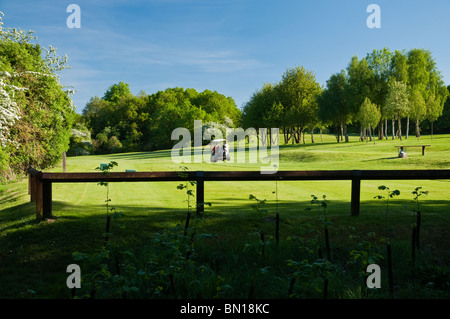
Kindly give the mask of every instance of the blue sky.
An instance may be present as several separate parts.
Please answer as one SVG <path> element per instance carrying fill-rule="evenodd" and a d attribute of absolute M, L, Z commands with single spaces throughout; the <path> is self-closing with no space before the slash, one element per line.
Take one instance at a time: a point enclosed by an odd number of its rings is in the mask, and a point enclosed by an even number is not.
<path fill-rule="evenodd" d="M 374 49 L 408 50 L 414 48 L 424 48 L 431 51 L 447 85 L 450 81 L 450 0 L 419 1 L 415 0 L 340 0 L 293 1 L 239 0 L 68 0 L 1 0 L 0 9 L 4 14 L 4 26 L 36 31 L 40 46 L 55 46 L 59 55 L 68 54 L 70 68 L 60 73 L 62 83 L 77 90 L 73 98 L 79 114 L 92 96 L 102 96 L 110 85 L 123 81 L 129 84 L 134 95 L 144 91 L 149 94 L 171 87 L 194 88 L 199 91 L 209 89 L 232 97 L 240 108 L 266 82 L 278 82 L 288 67 L 303 66 L 314 73 L 318 82 L 323 85 L 331 75 L 346 67 L 354 54 L 361 58 Z M 370 14 L 365 10 L 371 3 L 379 5 L 381 12 L 381 29 L 369 29 L 366 22 Z M 66 22 L 70 14 L 65 10 L 72 3 L 81 7 L 81 28 L 68 28 Z"/>

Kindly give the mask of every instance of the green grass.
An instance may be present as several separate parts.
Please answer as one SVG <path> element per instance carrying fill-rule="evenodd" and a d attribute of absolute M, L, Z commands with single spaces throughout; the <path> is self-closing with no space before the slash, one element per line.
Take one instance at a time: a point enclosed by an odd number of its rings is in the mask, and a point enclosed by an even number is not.
<path fill-rule="evenodd" d="M 450 288 L 423 287 L 419 279 L 429 282 L 450 265 L 450 245 L 448 241 L 450 230 L 450 181 L 446 180 L 424 181 L 361 181 L 361 212 L 359 217 L 350 217 L 350 181 L 300 181 L 258 182 L 205 182 L 205 200 L 213 205 L 206 208 L 206 218 L 192 223 L 201 223 L 200 231 L 214 236 L 195 240 L 195 265 L 207 265 L 205 272 L 199 275 L 198 269 L 182 263 L 185 270 L 184 277 L 175 272 L 179 288 L 186 296 L 195 298 L 193 278 L 203 278 L 203 287 L 199 290 L 203 298 L 214 297 L 220 286 L 221 297 L 246 298 L 253 284 L 255 298 L 285 298 L 293 269 L 286 265 L 286 260 L 305 257 L 299 250 L 299 238 L 306 238 L 302 229 L 311 222 L 320 234 L 321 230 L 316 219 L 320 216 L 319 212 L 306 210 L 313 194 L 319 196 L 325 194 L 329 203 L 327 215 L 332 224 L 329 229 L 333 253 L 341 266 L 348 263 L 350 250 L 355 248 L 359 242 L 367 239 L 367 233 L 374 232 L 378 243 L 387 234 L 395 250 L 396 296 L 405 298 L 448 297 Z M 102 247 L 106 212 L 105 206 L 106 188 L 93 183 L 53 184 L 53 213 L 57 218 L 52 222 L 35 223 L 34 203 L 30 203 L 27 188 L 27 179 L 16 182 L 0 186 L 0 298 L 70 298 L 70 292 L 65 283 L 67 277 L 66 266 L 74 262 L 72 253 L 77 251 L 93 254 Z M 450 169 L 450 135 L 423 136 L 418 142 L 415 136 L 401 142 L 388 140 L 365 143 L 352 136 L 349 143 L 336 143 L 333 136 L 324 135 L 324 142 L 316 135 L 316 144 L 286 145 L 280 146 L 279 170 L 426 169 Z M 110 183 L 110 205 L 125 215 L 118 221 L 113 221 L 111 243 L 123 247 L 133 248 L 134 257 L 141 253 L 147 256 L 133 261 L 135 266 L 151 255 L 155 234 L 166 233 L 171 226 L 184 225 L 187 209 L 185 190 L 177 190 L 177 182 Z M 100 163 L 115 161 L 120 164 L 113 171 L 132 169 L 139 171 L 179 171 L 181 165 L 193 170 L 260 170 L 261 163 L 196 163 L 178 164 L 171 161 L 170 150 L 93 156 L 68 157 L 67 172 L 93 172 Z M 409 264 L 411 230 L 415 220 L 414 205 L 412 192 L 419 185 L 430 194 L 421 198 L 423 248 L 417 258 L 426 266 L 412 281 Z M 339 269 L 330 284 L 332 296 L 338 298 L 361 297 L 360 278 L 356 275 Z M 268 242 L 265 256 L 261 256 L 259 238 L 254 234 L 258 229 L 258 215 L 252 206 L 256 202 L 249 200 L 250 193 L 268 202 L 264 205 L 268 212 L 264 225 Z M 385 230 L 385 203 L 375 199 L 380 185 L 400 190 L 401 194 L 389 202 L 389 228 Z M 419 144 L 431 144 L 423 157 L 420 148 L 407 149 L 408 157 L 404 159 L 397 158 L 397 145 L 414 145 Z M 276 249 L 273 242 L 274 220 L 277 207 L 280 214 L 280 246 Z M 386 297 L 386 268 L 384 268 L 383 291 L 371 293 L 373 297 Z M 170 290 L 167 282 L 162 282 L 163 291 Z M 350 234 L 359 236 L 358 240 L 349 240 Z M 60 165 L 49 171 L 63 171 Z M 276 185 L 278 190 L 278 204 L 274 193 Z M 298 289 L 296 297 L 303 297 Z"/>

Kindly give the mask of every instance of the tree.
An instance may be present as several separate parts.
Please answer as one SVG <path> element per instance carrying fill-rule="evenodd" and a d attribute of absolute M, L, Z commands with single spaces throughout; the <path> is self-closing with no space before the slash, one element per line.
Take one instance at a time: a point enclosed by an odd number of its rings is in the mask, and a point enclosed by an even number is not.
<path fill-rule="evenodd" d="M 450 98 L 447 97 L 446 101 L 444 104 L 442 114 L 438 119 L 434 125 L 435 129 L 442 133 L 450 133 Z M 447 88 L 448 92 L 450 92 L 450 84 Z"/>
<path fill-rule="evenodd" d="M 117 84 L 114 84 L 109 87 L 105 93 L 103 97 L 103 100 L 114 103 L 116 103 L 120 101 L 120 99 L 129 97 L 131 94 L 131 92 L 129 88 L 129 84 L 128 84 L 121 81 Z"/>
<path fill-rule="evenodd" d="M 283 119 L 286 129 L 290 128 L 292 134 L 293 142 L 299 143 L 304 130 L 313 123 L 317 121 L 317 96 L 320 94 L 321 88 L 317 82 L 313 73 L 301 67 L 288 68 L 283 75 L 279 87 L 279 101 L 283 107 Z"/>
<path fill-rule="evenodd" d="M 435 95 L 430 95 L 427 100 L 425 108 L 426 112 L 426 118 L 430 121 L 431 125 L 431 137 L 433 140 L 433 123 L 441 116 L 443 112 L 444 105 L 445 104 L 440 101 L 442 99 L 436 99 Z M 442 93 L 442 97 L 447 98 L 448 94 Z M 447 90 L 446 87 L 445 90 Z"/>
<path fill-rule="evenodd" d="M 429 77 L 428 64 L 427 60 L 430 55 L 430 52 L 422 49 L 413 49 L 408 52 L 408 86 L 412 89 L 417 90 L 423 94 L 426 88 L 429 81 Z"/>
<path fill-rule="evenodd" d="M 447 99 L 450 94 L 442 79 L 442 77 L 439 72 L 433 70 L 430 74 L 430 80 L 428 84 L 427 90 L 428 96 L 426 100 L 427 109 L 427 113 L 426 118 L 430 121 L 431 125 L 431 138 L 433 138 L 433 125 L 436 120 L 443 114 L 444 105 Z"/>
<path fill-rule="evenodd" d="M 1 133 L 4 142 L 2 152 L 8 163 L 3 165 L 2 175 L 5 176 L 4 169 L 9 170 L 8 179 L 14 178 L 15 175 L 23 174 L 30 164 L 41 169 L 52 166 L 60 160 L 63 152 L 67 151 L 71 133 L 71 128 L 75 114 L 73 102 L 70 97 L 74 90 L 68 90 L 60 83 L 58 72 L 66 68 L 67 56 L 61 57 L 56 54 L 56 48 L 52 47 L 42 49 L 39 44 L 35 43 L 36 38 L 31 31 L 26 32 L 19 29 L 0 28 L 0 61 L 1 97 L 2 121 L 9 120 L 7 127 L 2 124 Z"/>
<path fill-rule="evenodd" d="M 347 67 L 348 80 L 347 93 L 347 97 L 350 109 L 355 115 L 358 113 L 360 107 L 366 98 L 370 97 L 372 93 L 372 86 L 374 82 L 374 76 L 373 72 L 370 68 L 368 63 L 366 59 L 359 60 L 355 54 L 351 60 Z"/>
<path fill-rule="evenodd" d="M 277 93 L 278 84 L 264 83 L 262 88 L 254 92 L 248 102 L 244 105 L 242 119 L 242 123 L 245 129 L 252 127 L 256 129 L 258 133 L 260 128 L 279 127 L 282 123 L 281 119 L 283 108 L 280 103 L 279 105 Z M 264 146 L 266 142 L 263 137 L 259 137 Z M 285 137 L 285 143 L 286 141 L 286 132 L 284 129 Z"/>
<path fill-rule="evenodd" d="M 93 147 L 90 130 L 81 122 L 77 121 L 73 126 L 71 131 L 71 135 L 69 149 L 67 153 L 68 157 L 69 156 L 90 155 L 93 151 Z"/>
<path fill-rule="evenodd" d="M 385 121 L 386 126 L 387 128 L 387 120 L 390 116 L 384 112 L 385 108 L 383 107 L 385 102 L 389 86 L 389 81 L 391 73 L 392 67 L 391 63 L 393 56 L 392 52 L 387 47 L 382 49 L 374 50 L 366 55 L 365 59 L 372 73 L 369 84 L 370 88 L 370 94 L 366 96 L 369 97 L 373 103 L 380 106 L 382 117 Z M 379 139 L 383 138 L 382 122 L 380 124 L 378 132 Z"/>
<path fill-rule="evenodd" d="M 203 110 L 208 114 L 210 114 L 212 120 L 222 124 L 226 122 L 235 126 L 240 124 L 242 113 L 237 107 L 235 101 L 231 98 L 217 92 L 218 91 L 205 90 L 202 92 L 198 93 L 193 89 L 187 89 L 185 92 L 184 98 L 190 100 L 193 105 Z"/>
<path fill-rule="evenodd" d="M 353 115 L 352 110 L 349 106 L 347 90 L 348 86 L 347 78 L 344 69 L 339 73 L 333 74 L 327 81 L 325 90 L 320 94 L 317 100 L 318 104 L 318 116 L 321 121 L 327 123 L 332 123 L 335 128 L 337 142 L 339 143 L 341 137 L 345 134 L 346 138 L 346 142 L 348 142 L 348 136 L 346 132 L 344 134 L 344 129 L 351 120 Z"/>
<path fill-rule="evenodd" d="M 389 84 L 388 93 L 386 98 L 385 107 L 385 113 L 390 115 L 398 121 L 398 136 L 400 140 L 402 140 L 401 119 L 407 114 L 408 110 L 408 97 L 407 88 L 405 83 L 393 80 Z"/>
<path fill-rule="evenodd" d="M 109 102 L 96 96 L 91 98 L 84 108 L 82 112 L 83 118 L 86 123 L 87 127 L 91 129 L 92 136 L 96 136 L 98 134 L 106 127 L 112 125 L 113 121 L 112 117 L 113 109 Z"/>
<path fill-rule="evenodd" d="M 389 67 L 390 67 L 389 74 L 390 78 L 400 82 L 408 83 L 409 76 L 408 69 L 408 58 L 407 54 L 403 51 L 396 50 L 392 56 L 391 59 Z"/>
<path fill-rule="evenodd" d="M 3 77 L 10 78 L 11 76 L 7 71 L 3 71 L 0 75 L 0 146 L 5 148 L 7 143 L 11 143 L 14 142 L 9 139 L 9 133 L 11 128 L 16 121 L 20 119 L 20 110 L 17 104 L 14 100 L 11 95 L 13 95 L 15 90 L 19 90 L 22 88 L 18 88 L 13 85 L 7 83 L 3 78 Z M 11 90 L 11 93 L 7 92 Z"/>
<path fill-rule="evenodd" d="M 416 89 L 417 90 L 413 90 L 410 94 L 409 100 L 410 106 L 410 116 L 413 121 L 415 121 L 416 125 L 416 136 L 419 140 L 420 136 L 420 122 L 425 119 L 427 112 L 427 107 L 425 103 L 425 101 L 420 91 Z"/>
<path fill-rule="evenodd" d="M 405 52 L 396 50 L 391 58 L 389 78 L 397 81 L 402 82 L 407 84 L 409 79 L 408 70 L 408 58 Z M 409 113 L 406 114 L 407 118 L 406 139 L 408 138 L 409 134 L 409 127 L 410 117 Z M 387 123 L 387 118 L 386 121 Z"/>
<path fill-rule="evenodd" d="M 371 102 L 369 98 L 366 98 L 362 104 L 357 116 L 357 117 L 363 128 L 368 130 L 370 135 L 370 140 L 372 140 L 372 135 L 371 128 L 376 127 L 376 126 L 379 122 L 381 117 L 381 113 L 378 107 L 378 106 Z M 365 136 L 366 141 L 367 141 L 367 137 Z"/>

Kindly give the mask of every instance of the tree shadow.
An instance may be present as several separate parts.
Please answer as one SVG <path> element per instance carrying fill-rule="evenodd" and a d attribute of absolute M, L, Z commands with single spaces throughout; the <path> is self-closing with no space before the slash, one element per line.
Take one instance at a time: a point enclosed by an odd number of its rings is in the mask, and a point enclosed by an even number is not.
<path fill-rule="evenodd" d="M 53 201 L 55 220 L 42 222 L 37 225 L 31 220 L 34 216 L 34 203 L 27 203 L 5 209 L 2 213 L 2 218 L 12 222 L 0 231 L 15 230 L 0 238 L 0 272 L 9 274 L 7 279 L 2 278 L 0 289 L 0 298 L 22 298 L 21 293 L 31 288 L 36 291 L 35 298 L 70 298 L 70 292 L 64 284 L 67 277 L 66 266 L 75 262 L 72 255 L 76 251 L 88 253 L 101 249 L 104 242 L 106 219 L 106 213 L 102 205 L 96 206 Z M 149 205 L 115 205 L 118 212 L 123 210 L 124 216 L 112 219 L 110 240 L 127 246 L 152 248 L 152 236 L 179 224 L 178 234 L 182 236 L 187 214 L 187 207 L 165 207 Z M 191 222 L 191 227 L 196 227 L 198 221 L 204 231 L 219 235 L 216 239 L 200 239 L 205 246 L 216 247 L 221 239 L 238 241 L 243 247 L 257 228 L 259 215 L 252 206 L 256 203 L 248 199 L 248 204 L 243 204 L 240 198 L 221 197 L 214 200 L 211 207 L 205 207 L 204 219 L 194 220 L 195 212 L 191 210 L 193 218 Z M 327 215 L 332 224 L 329 229 L 332 244 L 347 240 L 350 234 L 349 227 L 356 227 L 362 237 L 370 230 L 380 235 L 384 229 L 384 202 L 375 200 L 362 201 L 360 215 L 356 217 L 350 214 L 350 201 L 329 201 Z M 304 223 L 315 222 L 320 225 L 321 209 L 305 210 L 312 205 L 309 200 L 280 200 L 267 202 L 264 207 L 268 210 L 264 220 L 268 236 L 275 236 L 275 214 L 279 212 L 281 241 L 291 234 L 301 235 L 301 228 Z M 450 227 L 450 200 L 428 200 L 422 205 L 424 212 L 423 217 L 424 237 L 427 243 L 433 242 L 442 254 L 442 258 L 448 257 L 450 250 L 449 243 L 443 243 L 439 237 L 445 235 Z M 394 235 L 405 240 L 410 239 L 409 231 L 414 220 L 413 211 L 403 206 L 411 201 L 401 200 L 391 203 L 389 214 L 390 221 L 395 225 Z M 48 287 L 54 287 L 51 292 Z"/>
<path fill-rule="evenodd" d="M 386 161 L 387 160 L 392 160 L 399 159 L 399 157 L 397 156 L 393 156 L 391 157 L 378 158 L 374 159 L 361 160 L 361 162 L 376 162 L 382 160 Z"/>

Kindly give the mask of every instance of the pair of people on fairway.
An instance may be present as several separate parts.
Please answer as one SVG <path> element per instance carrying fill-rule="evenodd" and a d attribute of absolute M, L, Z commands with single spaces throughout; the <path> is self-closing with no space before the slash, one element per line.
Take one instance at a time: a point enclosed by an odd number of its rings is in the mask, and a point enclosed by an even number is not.
<path fill-rule="evenodd" d="M 215 146 L 214 147 L 212 151 L 212 155 L 217 159 L 220 159 L 221 156 L 223 161 L 229 160 L 229 150 L 228 145 L 226 141 L 225 140 L 222 146 L 218 144 Z M 215 155 L 217 154 L 218 156 Z"/>

